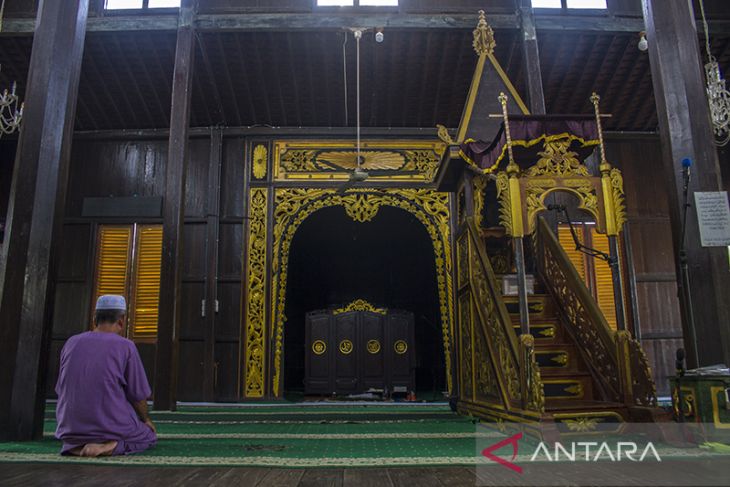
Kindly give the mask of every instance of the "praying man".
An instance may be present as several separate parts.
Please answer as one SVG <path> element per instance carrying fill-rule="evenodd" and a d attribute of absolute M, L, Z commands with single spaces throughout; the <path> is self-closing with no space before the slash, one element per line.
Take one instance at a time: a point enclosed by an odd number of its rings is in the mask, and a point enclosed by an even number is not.
<path fill-rule="evenodd" d="M 135 343 L 121 336 L 126 324 L 126 302 L 123 296 L 103 295 L 96 301 L 94 330 L 73 336 L 65 344 L 61 352 L 59 377 L 55 388 L 58 398 L 56 414 L 57 422 L 56 437 L 63 442 L 61 454 L 89 457 L 130 454 L 143 451 L 155 445 L 157 440 L 156 429 L 149 416 L 146 400 L 152 393 Z"/>

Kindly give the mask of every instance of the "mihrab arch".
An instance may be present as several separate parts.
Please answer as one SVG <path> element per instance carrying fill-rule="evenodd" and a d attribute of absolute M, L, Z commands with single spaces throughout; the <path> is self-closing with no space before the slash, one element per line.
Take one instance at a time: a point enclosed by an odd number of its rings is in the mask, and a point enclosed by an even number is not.
<path fill-rule="evenodd" d="M 245 371 L 245 394 L 250 397 L 263 397 L 265 388 L 265 330 L 262 318 L 263 291 L 270 292 L 271 351 L 273 355 L 271 381 L 271 390 L 274 396 L 281 396 L 281 360 L 283 344 L 284 315 L 290 247 L 294 236 L 303 221 L 320 209 L 335 206 L 342 206 L 352 219 L 359 222 L 369 221 L 375 217 L 382 206 L 390 206 L 407 211 L 416 217 L 425 227 L 432 241 L 436 270 L 447 385 L 448 389 L 452 391 L 451 364 L 451 337 L 453 333 L 453 306 L 452 255 L 450 239 L 450 207 L 448 194 L 422 189 L 355 189 L 341 194 L 332 189 L 310 188 L 278 188 L 274 190 L 271 253 L 271 267 L 268 276 L 260 275 L 263 267 L 250 262 L 253 256 L 265 263 L 266 253 L 260 246 L 266 241 L 255 235 L 249 236 L 249 292 Z M 256 207 L 264 209 L 267 191 L 262 188 L 259 198 L 252 191 L 251 228 L 257 228 Z M 258 285 L 262 279 L 270 284 L 268 290 Z M 265 226 L 265 212 L 258 212 Z"/>

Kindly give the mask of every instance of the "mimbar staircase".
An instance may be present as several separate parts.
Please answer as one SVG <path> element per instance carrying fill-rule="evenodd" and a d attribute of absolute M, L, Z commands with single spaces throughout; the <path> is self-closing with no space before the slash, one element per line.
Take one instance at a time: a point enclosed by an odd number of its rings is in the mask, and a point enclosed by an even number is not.
<path fill-rule="evenodd" d="M 534 338 L 534 349 L 535 361 L 539 369 L 545 401 L 545 413 L 552 415 L 560 430 L 567 432 L 574 431 L 586 431 L 601 424 L 601 431 L 609 430 L 630 419 L 627 407 L 623 404 L 605 399 L 599 386 L 594 382 L 590 369 L 582 355 L 579 347 L 571 336 L 560 316 L 559 309 L 551 295 L 547 294 L 542 282 L 538 277 L 535 287 L 536 294 L 529 296 L 528 301 L 530 320 L 530 333 Z M 503 296 L 505 304 L 510 316 L 515 333 L 520 334 L 520 318 L 518 296 Z"/>
<path fill-rule="evenodd" d="M 617 431 L 627 421 L 654 421 L 662 413 L 656 406 L 656 392 L 646 358 L 638 342 L 626 331 L 615 331 L 610 328 L 598 306 L 550 229 L 541 219 L 533 245 L 533 253 L 537 264 L 535 293 L 528 295 L 529 333 L 521 333 L 519 296 L 504 296 L 501 292 L 500 277 L 494 274 L 484 242 L 472 218 L 467 218 L 457 239 L 457 304 L 458 328 L 456 338 L 459 366 L 459 407 L 462 412 L 500 421 L 554 424 L 560 433 L 608 432 Z"/>

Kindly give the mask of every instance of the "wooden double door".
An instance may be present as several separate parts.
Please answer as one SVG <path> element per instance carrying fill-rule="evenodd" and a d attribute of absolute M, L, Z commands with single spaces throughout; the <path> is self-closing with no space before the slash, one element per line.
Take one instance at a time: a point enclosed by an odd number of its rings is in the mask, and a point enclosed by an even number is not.
<path fill-rule="evenodd" d="M 327 310 L 307 313 L 305 327 L 306 352 L 305 365 L 305 394 L 353 394 L 364 393 L 371 389 L 386 389 L 391 392 L 404 392 L 414 390 L 415 383 L 414 316 L 408 311 L 390 310 L 381 312 L 357 311 L 339 313 Z"/>

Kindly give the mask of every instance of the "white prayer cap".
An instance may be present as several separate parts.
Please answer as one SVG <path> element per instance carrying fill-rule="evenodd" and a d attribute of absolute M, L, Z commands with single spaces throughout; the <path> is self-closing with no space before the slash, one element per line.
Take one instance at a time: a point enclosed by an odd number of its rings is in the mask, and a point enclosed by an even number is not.
<path fill-rule="evenodd" d="M 95 310 L 119 310 L 126 311 L 126 301 L 124 297 L 120 295 L 102 295 L 97 299 L 96 306 Z"/>

